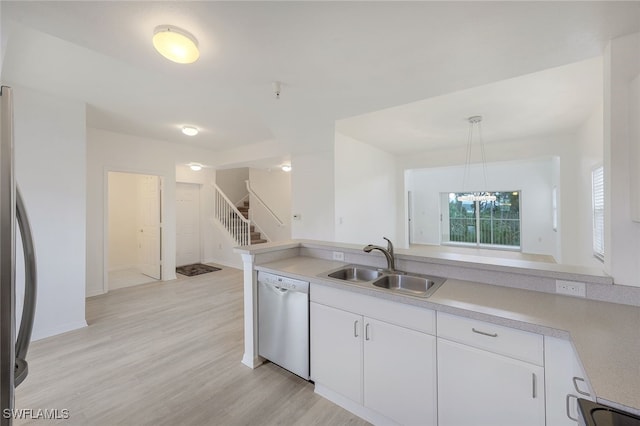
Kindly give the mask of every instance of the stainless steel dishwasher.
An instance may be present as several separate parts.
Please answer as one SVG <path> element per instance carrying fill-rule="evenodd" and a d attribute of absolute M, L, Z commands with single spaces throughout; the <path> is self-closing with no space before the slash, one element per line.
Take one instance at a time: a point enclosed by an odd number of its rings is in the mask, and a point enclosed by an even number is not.
<path fill-rule="evenodd" d="M 280 276 L 268 272 L 258 271 L 258 351 L 259 355 L 305 379 L 309 380 L 309 283 L 304 281 Z"/>

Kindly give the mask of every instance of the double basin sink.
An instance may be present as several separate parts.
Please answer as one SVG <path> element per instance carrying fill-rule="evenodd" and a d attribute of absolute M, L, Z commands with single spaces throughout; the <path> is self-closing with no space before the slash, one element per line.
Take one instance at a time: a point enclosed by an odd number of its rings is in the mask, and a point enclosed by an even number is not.
<path fill-rule="evenodd" d="M 370 267 L 355 265 L 349 265 L 323 274 L 323 276 L 352 283 L 366 284 L 370 284 L 375 287 L 399 293 L 426 298 L 430 296 L 445 282 L 445 278 L 436 277 L 400 272 L 388 272 Z"/>

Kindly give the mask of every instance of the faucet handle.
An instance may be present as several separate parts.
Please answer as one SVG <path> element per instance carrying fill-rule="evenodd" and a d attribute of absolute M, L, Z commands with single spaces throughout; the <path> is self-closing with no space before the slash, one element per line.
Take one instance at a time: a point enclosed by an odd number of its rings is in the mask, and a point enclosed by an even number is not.
<path fill-rule="evenodd" d="M 387 241 L 387 249 L 392 256 L 394 255 L 394 248 L 392 243 L 391 240 L 386 237 L 383 237 L 383 239 Z"/>

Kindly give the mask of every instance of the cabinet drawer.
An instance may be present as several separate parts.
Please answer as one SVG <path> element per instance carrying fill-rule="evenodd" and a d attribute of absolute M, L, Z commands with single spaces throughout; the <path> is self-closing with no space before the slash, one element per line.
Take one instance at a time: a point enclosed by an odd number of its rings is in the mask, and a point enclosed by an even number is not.
<path fill-rule="evenodd" d="M 311 284 L 310 297 L 311 301 L 351 312 L 429 334 L 435 335 L 436 327 L 435 311 L 431 310 L 352 292 L 333 288 L 321 285 Z"/>
<path fill-rule="evenodd" d="M 543 336 L 494 324 L 444 313 L 438 311 L 437 320 L 437 336 L 464 344 L 538 365 L 543 367 Z"/>

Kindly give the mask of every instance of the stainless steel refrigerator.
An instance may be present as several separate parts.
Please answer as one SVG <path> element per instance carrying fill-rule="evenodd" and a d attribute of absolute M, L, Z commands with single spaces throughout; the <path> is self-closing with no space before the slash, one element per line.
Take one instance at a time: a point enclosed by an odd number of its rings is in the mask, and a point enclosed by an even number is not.
<path fill-rule="evenodd" d="M 11 87 L 1 86 L 0 92 L 0 265 L 0 426 L 11 425 L 14 415 L 14 389 L 26 378 L 28 371 L 26 356 L 31 337 L 35 312 L 36 292 L 36 262 L 31 231 L 23 201 L 14 179 L 13 100 Z M 16 321 L 16 237 L 18 230 L 22 244 L 25 268 L 24 275 L 24 301 L 20 322 Z M 16 328 L 19 323 L 19 329 L 16 336 Z"/>

